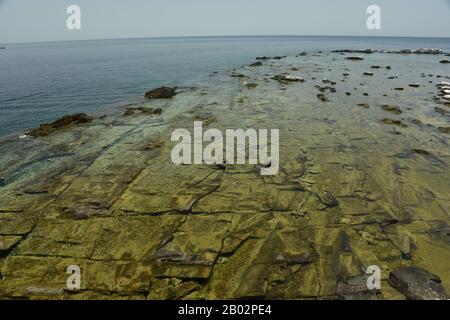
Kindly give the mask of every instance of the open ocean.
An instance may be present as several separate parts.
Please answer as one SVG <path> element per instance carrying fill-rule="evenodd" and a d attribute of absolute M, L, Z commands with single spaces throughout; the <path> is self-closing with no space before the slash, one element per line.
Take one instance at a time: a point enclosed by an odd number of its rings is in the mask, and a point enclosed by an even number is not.
<path fill-rule="evenodd" d="M 140 102 L 145 91 L 162 85 L 181 86 L 200 86 L 208 81 L 210 72 L 223 72 L 235 67 L 254 61 L 256 56 L 290 55 L 305 51 L 325 51 L 348 48 L 364 48 L 385 49 L 434 47 L 450 52 L 450 38 L 412 38 L 279 36 L 277 37 L 216 37 L 129 39 L 41 43 L 15 44 L 8 44 L 6 50 L 0 50 L 0 136 L 17 133 L 67 114 L 82 112 L 96 112 L 112 106 Z"/>

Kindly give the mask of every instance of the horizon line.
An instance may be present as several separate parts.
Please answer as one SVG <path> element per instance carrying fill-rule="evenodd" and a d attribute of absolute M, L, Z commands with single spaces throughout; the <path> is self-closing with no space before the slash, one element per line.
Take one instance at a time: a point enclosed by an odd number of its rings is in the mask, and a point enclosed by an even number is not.
<path fill-rule="evenodd" d="M 3 45 L 26 44 L 51 43 L 95 41 L 122 40 L 157 39 L 181 39 L 204 38 L 245 38 L 268 37 L 330 37 L 343 38 L 347 37 L 362 38 L 397 38 L 428 39 L 450 39 L 450 36 L 398 36 L 360 35 L 285 35 L 279 34 L 281 35 L 203 35 L 181 36 L 156 36 L 134 37 L 103 38 L 82 39 L 66 40 L 54 40 L 32 41 L 6 42 L 0 42 Z"/>

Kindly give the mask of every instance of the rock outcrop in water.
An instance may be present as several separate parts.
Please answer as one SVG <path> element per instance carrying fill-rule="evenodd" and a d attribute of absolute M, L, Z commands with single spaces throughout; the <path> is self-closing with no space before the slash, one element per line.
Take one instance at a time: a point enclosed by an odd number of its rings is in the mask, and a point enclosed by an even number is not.
<path fill-rule="evenodd" d="M 273 57 L 264 56 L 260 57 L 257 57 L 256 60 L 281 60 L 287 58 L 287 56 L 275 56 Z"/>
<path fill-rule="evenodd" d="M 305 82 L 305 79 L 287 74 L 283 74 L 279 75 L 275 75 L 272 79 L 277 81 L 283 84 L 286 84 L 296 82 Z"/>
<path fill-rule="evenodd" d="M 349 49 L 335 50 L 331 52 L 340 53 L 360 53 L 371 54 L 377 52 L 376 50 L 372 49 L 368 48 L 370 49 Z"/>
<path fill-rule="evenodd" d="M 256 62 L 252 64 L 250 64 L 250 67 L 254 67 L 263 66 L 263 63 L 261 61 L 257 61 L 259 62 Z"/>
<path fill-rule="evenodd" d="M 383 50 L 367 49 L 347 49 L 335 50 L 332 52 L 339 53 L 363 53 L 367 54 L 378 53 L 403 54 L 421 54 L 440 55 L 445 53 L 440 49 L 434 48 L 420 48 L 418 49 L 387 49 Z"/>
<path fill-rule="evenodd" d="M 365 59 L 361 56 L 349 56 L 351 57 L 347 57 L 344 59 L 356 61 L 361 61 Z"/>
<path fill-rule="evenodd" d="M 161 88 L 154 89 L 145 93 L 145 97 L 148 99 L 168 99 L 173 98 L 176 94 L 176 88 L 168 87 L 159 87 Z"/>
<path fill-rule="evenodd" d="M 400 108 L 396 106 L 386 105 L 384 105 L 380 107 L 383 109 L 383 110 L 397 114 L 401 114 L 402 112 Z"/>
<path fill-rule="evenodd" d="M 83 113 L 77 113 L 79 114 L 67 115 L 51 123 L 42 124 L 37 128 L 31 129 L 29 132 L 30 135 L 35 137 L 46 136 L 58 130 L 70 127 L 75 125 L 87 123 L 91 122 L 92 118 Z"/>
<path fill-rule="evenodd" d="M 414 49 L 416 50 L 408 49 L 399 49 L 383 50 L 379 51 L 380 53 L 384 53 L 403 54 L 425 54 L 436 55 L 440 55 L 444 53 L 442 50 L 434 48 L 422 48 L 418 49 Z"/>
<path fill-rule="evenodd" d="M 125 116 L 129 116 L 133 115 L 137 112 L 141 112 L 142 114 L 155 115 L 159 115 L 162 113 L 162 109 L 160 108 L 155 108 L 155 109 L 147 107 L 141 107 L 143 106 L 139 107 L 128 107 L 126 111 L 122 114 Z"/>
<path fill-rule="evenodd" d="M 436 85 L 437 89 L 437 94 L 434 96 L 434 100 L 439 103 L 450 107 L 450 83 L 443 81 Z"/>

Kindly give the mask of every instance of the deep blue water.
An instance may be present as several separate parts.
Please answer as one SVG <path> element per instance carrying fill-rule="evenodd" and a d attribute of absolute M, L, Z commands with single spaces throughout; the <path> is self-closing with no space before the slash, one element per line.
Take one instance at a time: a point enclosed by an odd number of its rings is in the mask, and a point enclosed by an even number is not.
<path fill-rule="evenodd" d="M 349 37 L 278 37 L 227 37 L 132 39 L 19 44 L 8 44 L 6 50 L 0 50 L 0 136 L 18 132 L 36 126 L 40 123 L 53 120 L 63 115 L 78 112 L 94 112 L 109 105 L 138 101 L 146 90 L 162 85 L 198 85 L 207 80 L 211 71 L 223 71 L 253 61 L 255 57 L 263 55 L 285 55 L 294 54 L 304 51 L 330 50 L 348 48 L 406 48 L 435 47 L 450 52 L 450 39 L 427 38 L 381 38 Z"/>

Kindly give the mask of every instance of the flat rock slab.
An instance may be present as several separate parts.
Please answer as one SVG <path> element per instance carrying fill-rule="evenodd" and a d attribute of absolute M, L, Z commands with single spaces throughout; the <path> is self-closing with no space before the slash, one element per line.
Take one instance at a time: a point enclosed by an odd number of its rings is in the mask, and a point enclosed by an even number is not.
<path fill-rule="evenodd" d="M 403 294 L 404 294 L 407 299 L 416 300 L 448 300 L 450 298 L 445 289 L 442 287 L 440 278 L 433 274 L 423 269 L 416 267 L 402 267 L 391 272 L 389 278 L 389 283 L 395 288 Z"/>

